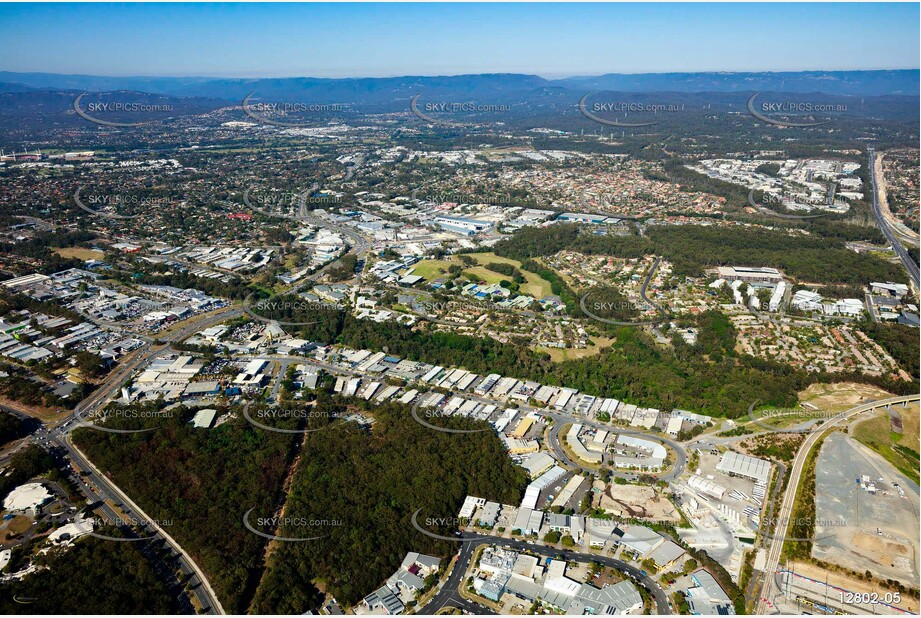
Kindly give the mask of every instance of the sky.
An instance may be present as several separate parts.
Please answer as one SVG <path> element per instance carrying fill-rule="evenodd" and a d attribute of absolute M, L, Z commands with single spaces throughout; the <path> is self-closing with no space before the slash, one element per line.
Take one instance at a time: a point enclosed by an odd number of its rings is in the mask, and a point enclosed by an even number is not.
<path fill-rule="evenodd" d="M 0 9 L 0 70 L 120 76 L 333 77 L 374 77 L 508 72 L 534 74 L 548 78 L 609 73 L 893 69 L 919 68 L 919 3 L 677 4 L 498 4 L 184 4 L 0 4 Z"/>

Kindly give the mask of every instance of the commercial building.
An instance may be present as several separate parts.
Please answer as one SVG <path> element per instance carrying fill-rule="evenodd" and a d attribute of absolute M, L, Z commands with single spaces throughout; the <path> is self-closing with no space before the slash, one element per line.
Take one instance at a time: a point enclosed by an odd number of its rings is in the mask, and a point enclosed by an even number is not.
<path fill-rule="evenodd" d="M 195 428 L 210 428 L 214 422 L 217 413 L 217 409 L 203 409 L 198 411 L 197 411 L 192 420 L 191 423 Z"/>
<path fill-rule="evenodd" d="M 604 455 L 600 452 L 588 450 L 580 438 L 579 434 L 582 428 L 581 424 L 576 423 L 571 426 L 565 440 L 578 458 L 588 463 L 595 464 L 600 464 Z"/>
<path fill-rule="evenodd" d="M 614 458 L 616 467 L 627 468 L 636 468 L 650 470 L 658 469 L 663 466 L 667 455 L 667 449 L 660 443 L 645 439 L 622 434 L 618 437 L 616 454 Z"/>
<path fill-rule="evenodd" d="M 718 267 L 718 274 L 720 278 L 728 281 L 740 281 L 749 283 L 772 284 L 776 284 L 782 281 L 782 275 L 780 271 L 774 268 L 760 267 L 741 267 L 727 266 L 725 267 Z"/>
<path fill-rule="evenodd" d="M 493 224 L 491 222 L 459 217 L 446 216 L 442 215 L 435 218 L 434 222 L 445 230 L 466 235 L 471 235 L 491 228 Z"/>
<path fill-rule="evenodd" d="M 898 283 L 888 282 L 883 283 L 879 282 L 873 282 L 870 284 L 871 292 L 875 295 L 887 296 L 900 299 L 909 293 L 909 289 L 907 285 Z"/>
<path fill-rule="evenodd" d="M 783 302 L 783 299 L 786 288 L 786 283 L 783 281 L 779 281 L 774 288 L 769 303 L 769 311 L 774 312 L 778 310 Z"/>
<path fill-rule="evenodd" d="M 685 550 L 671 540 L 665 539 L 663 543 L 659 544 L 653 551 L 649 553 L 648 557 L 660 571 L 669 570 L 685 555 Z"/>
<path fill-rule="evenodd" d="M 720 500 L 725 496 L 726 489 L 713 481 L 699 475 L 692 475 L 688 481 L 688 486 L 700 492 Z"/>
<path fill-rule="evenodd" d="M 459 513 L 459 518 L 462 519 L 468 520 L 472 519 L 475 509 L 486 504 L 486 499 L 467 495 Z"/>
<path fill-rule="evenodd" d="M 557 217 L 557 221 L 566 222 L 570 222 L 599 225 L 604 223 L 608 220 L 608 216 L 590 213 L 565 212 L 561 214 Z"/>
<path fill-rule="evenodd" d="M 691 575 L 692 579 L 696 586 L 687 589 L 686 598 L 692 615 L 735 615 L 733 602 L 708 571 L 701 569 Z"/>
<path fill-rule="evenodd" d="M 546 452 L 538 452 L 524 458 L 520 465 L 526 470 L 531 478 L 537 478 L 555 465 L 556 461 L 553 456 Z"/>
<path fill-rule="evenodd" d="M 663 537 L 654 531 L 643 526 L 635 525 L 629 525 L 624 528 L 623 534 L 619 544 L 641 557 L 645 557 L 665 541 Z"/>
<path fill-rule="evenodd" d="M 770 478 L 771 465 L 768 461 L 745 455 L 732 451 L 727 451 L 722 457 L 716 468 L 719 471 L 731 476 L 743 477 L 761 483 L 767 483 Z"/>
<path fill-rule="evenodd" d="M 496 523 L 502 506 L 499 503 L 490 501 L 485 503 L 477 516 L 477 524 L 482 527 L 492 528 Z"/>

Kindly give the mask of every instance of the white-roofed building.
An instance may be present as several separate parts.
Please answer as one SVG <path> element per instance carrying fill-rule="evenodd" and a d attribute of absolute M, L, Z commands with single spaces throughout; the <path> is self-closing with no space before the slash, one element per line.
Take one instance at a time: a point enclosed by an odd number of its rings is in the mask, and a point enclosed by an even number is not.
<path fill-rule="evenodd" d="M 736 476 L 750 479 L 757 482 L 766 483 L 770 480 L 771 469 L 771 465 L 768 461 L 745 455 L 732 451 L 727 451 L 722 457 L 715 469 L 730 476 Z"/>

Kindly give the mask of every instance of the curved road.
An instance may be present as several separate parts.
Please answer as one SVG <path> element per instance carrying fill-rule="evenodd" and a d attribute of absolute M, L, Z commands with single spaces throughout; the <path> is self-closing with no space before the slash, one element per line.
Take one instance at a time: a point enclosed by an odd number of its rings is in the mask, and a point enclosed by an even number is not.
<path fill-rule="evenodd" d="M 915 394 L 870 402 L 850 409 L 828 420 L 817 427 L 802 444 L 790 469 L 790 476 L 783 500 L 775 518 L 778 527 L 784 522 L 789 522 L 792 514 L 796 493 L 808 454 L 812 448 L 819 440 L 826 430 L 865 412 L 889 405 L 914 401 L 918 401 L 921 396 Z M 755 614 L 767 613 L 765 599 L 770 600 L 775 594 L 775 575 L 777 571 L 783 546 L 784 531 L 774 530 L 773 536 L 768 537 L 767 559 L 764 574 L 765 579 L 761 594 L 758 598 Z M 779 593 L 779 585 L 776 592 Z"/>
<path fill-rule="evenodd" d="M 548 557 L 560 556 L 567 561 L 594 562 L 619 570 L 627 575 L 651 594 L 656 604 L 656 615 L 672 615 L 671 606 L 664 591 L 660 589 L 654 580 L 635 567 L 621 560 L 606 556 L 565 550 L 538 544 L 531 545 L 522 540 L 470 533 L 465 533 L 459 559 L 455 562 L 450 576 L 440 592 L 427 604 L 416 613 L 421 614 L 432 615 L 445 606 L 462 607 L 468 610 L 471 605 L 480 610 L 472 613 L 492 614 L 492 611 L 472 603 L 462 598 L 457 591 L 468 568 L 475 549 L 484 544 L 493 544 L 511 548 L 518 551 L 526 551 Z"/>
<path fill-rule="evenodd" d="M 575 422 L 592 427 L 625 435 L 631 435 L 659 442 L 671 448 L 677 455 L 677 461 L 669 472 L 661 475 L 652 474 L 661 480 L 668 481 L 676 479 L 685 469 L 688 458 L 685 449 L 678 443 L 670 439 L 640 431 L 622 428 L 612 425 L 586 419 L 578 419 L 564 414 L 552 412 L 542 412 L 543 415 L 553 418 L 555 422 L 550 432 L 550 445 L 559 459 L 563 461 L 568 465 L 584 471 L 597 472 L 597 468 L 587 467 L 571 459 L 566 453 L 560 442 L 560 435 L 563 425 L 568 422 Z"/>
<path fill-rule="evenodd" d="M 201 606 L 209 613 L 225 613 L 217 596 L 204 573 L 195 562 L 172 537 L 165 532 L 126 495 L 81 452 L 70 442 L 70 431 L 85 424 L 72 422 L 85 413 L 91 413 L 106 402 L 121 386 L 134 370 L 154 356 L 167 350 L 169 345 L 162 347 L 146 344 L 131 353 L 135 357 L 109 375 L 104 384 L 77 405 L 72 413 L 56 423 L 49 433 L 49 439 L 57 446 L 64 450 L 79 469 L 88 472 L 87 478 L 93 485 L 83 484 L 84 491 L 98 496 L 100 500 L 113 499 L 121 504 L 126 514 L 136 521 L 151 522 L 142 528 L 154 531 L 158 537 L 164 540 L 178 556 L 179 567 L 184 574 L 191 577 L 190 584 Z M 228 307 L 199 318 L 165 336 L 167 342 L 180 341 L 195 332 L 216 323 L 241 315 L 243 310 L 233 307 Z M 114 513 L 105 505 L 102 510 L 107 517 L 114 518 Z"/>

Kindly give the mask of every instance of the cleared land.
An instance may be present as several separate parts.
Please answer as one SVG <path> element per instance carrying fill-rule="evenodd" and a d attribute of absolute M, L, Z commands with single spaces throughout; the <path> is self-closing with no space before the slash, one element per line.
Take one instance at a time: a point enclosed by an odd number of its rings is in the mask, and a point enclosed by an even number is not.
<path fill-rule="evenodd" d="M 64 258 L 72 258 L 84 260 L 89 260 L 94 259 L 101 260 L 104 256 L 104 251 L 78 247 L 70 247 L 68 248 L 54 248 L 52 249 L 55 253 Z"/>
<path fill-rule="evenodd" d="M 597 506 L 619 517 L 678 522 L 680 518 L 674 505 L 671 501 L 659 494 L 654 487 L 635 485 L 619 485 L 611 483 L 598 497 Z"/>
<path fill-rule="evenodd" d="M 893 430 L 893 424 L 888 413 L 884 410 L 877 412 L 870 418 L 855 424 L 853 431 L 853 437 L 879 454 L 897 469 L 915 482 L 919 484 L 919 455 L 918 451 L 919 437 L 919 409 L 917 403 L 907 407 L 893 406 L 892 410 L 901 420 L 902 433 Z"/>
<path fill-rule="evenodd" d="M 906 480 L 877 455 L 844 433 L 834 432 L 823 442 L 816 469 L 815 490 L 815 530 L 812 557 L 860 572 L 867 570 L 884 579 L 897 579 L 908 585 L 917 580 L 918 567 L 916 558 L 919 545 L 918 494 L 907 484 Z M 854 482 L 864 477 L 874 486 L 871 492 Z"/>

